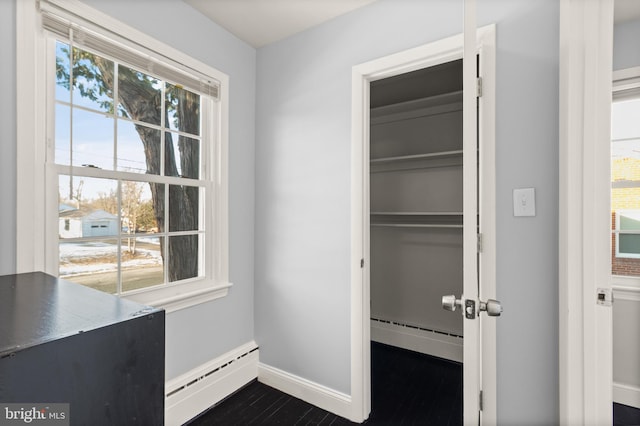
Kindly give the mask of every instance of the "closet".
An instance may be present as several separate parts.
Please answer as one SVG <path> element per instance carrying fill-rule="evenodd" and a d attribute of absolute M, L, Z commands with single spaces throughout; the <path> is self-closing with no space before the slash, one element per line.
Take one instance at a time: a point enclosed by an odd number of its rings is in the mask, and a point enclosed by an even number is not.
<path fill-rule="evenodd" d="M 462 362 L 463 316 L 443 310 L 441 302 L 442 295 L 463 293 L 463 247 L 462 216 L 463 204 L 462 59 L 372 82 L 370 96 L 370 240 L 371 340 Z"/>

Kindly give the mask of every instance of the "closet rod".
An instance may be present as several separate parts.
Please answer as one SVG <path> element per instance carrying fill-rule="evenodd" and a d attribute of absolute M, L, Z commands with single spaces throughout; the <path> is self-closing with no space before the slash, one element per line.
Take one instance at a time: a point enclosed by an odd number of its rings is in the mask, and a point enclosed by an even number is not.
<path fill-rule="evenodd" d="M 464 225 L 454 224 L 408 224 L 410 223 L 405 224 L 381 223 L 371 223 L 370 226 L 385 227 L 399 227 L 422 228 L 453 228 L 462 229 Z"/>

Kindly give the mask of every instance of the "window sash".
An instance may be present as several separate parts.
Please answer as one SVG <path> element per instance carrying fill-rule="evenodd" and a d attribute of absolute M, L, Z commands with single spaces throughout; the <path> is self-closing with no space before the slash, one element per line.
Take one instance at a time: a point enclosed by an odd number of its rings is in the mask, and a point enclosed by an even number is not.
<path fill-rule="evenodd" d="M 83 47 L 100 52 L 110 58 L 116 58 L 119 62 L 160 78 L 174 84 L 179 84 L 191 90 L 218 100 L 220 96 L 220 82 L 191 68 L 177 62 L 134 41 L 125 38 L 105 28 L 98 28 L 93 24 L 57 6 L 54 1 L 46 0 L 40 0 L 40 8 L 43 28 L 48 31 L 72 42 L 74 46 Z M 109 36 L 102 35 L 105 31 Z"/>
<path fill-rule="evenodd" d="M 213 97 L 200 93 L 200 113 L 201 119 L 200 136 L 170 129 L 164 126 L 164 113 L 161 125 L 139 123 L 147 127 L 154 128 L 162 132 L 162 144 L 165 140 L 164 133 L 186 136 L 200 140 L 200 178 L 196 179 L 183 177 L 149 174 L 71 165 L 55 164 L 55 119 L 48 121 L 47 132 L 49 143 L 47 144 L 46 159 L 48 180 L 52 187 L 48 192 L 58 194 L 59 175 L 70 175 L 76 177 L 99 178 L 120 181 L 129 181 L 165 184 L 165 231 L 154 234 L 155 237 L 163 237 L 166 251 L 169 238 L 184 235 L 197 235 L 201 241 L 198 252 L 198 276 L 177 281 L 168 281 L 169 262 L 163 262 L 164 276 L 163 283 L 140 289 L 123 291 L 124 282 L 122 281 L 121 258 L 117 259 L 118 280 L 115 294 L 124 296 L 139 295 L 162 288 L 170 289 L 183 284 L 203 282 L 216 282 L 223 267 L 217 257 L 220 252 L 213 220 L 216 198 L 216 177 L 212 166 L 219 153 L 217 127 L 214 119 L 219 118 L 218 103 Z M 204 189 L 204 196 L 200 197 L 199 212 L 200 224 L 197 230 L 183 231 L 170 231 L 168 218 L 169 206 L 168 185 L 198 187 Z M 54 93 L 56 84 L 55 71 L 55 46 L 60 37 L 51 34 L 47 39 L 48 63 L 47 70 L 48 104 L 47 113 L 52 119 L 56 115 L 55 105 L 65 105 L 71 108 L 97 112 L 74 103 L 55 99 Z M 123 234 L 119 229 L 117 234 L 102 237 L 56 238 L 50 232 L 51 250 L 55 245 L 54 270 L 59 271 L 59 255 L 58 250 L 60 242 L 83 242 L 95 240 L 114 239 L 119 247 L 128 238 L 134 238 L 145 234 Z M 125 63 L 118 58 L 109 58 L 97 49 L 90 49 L 93 53 L 111 60 L 118 64 L 139 68 Z M 126 117 L 119 116 L 114 104 L 114 113 L 105 115 L 114 119 L 134 123 L 138 122 Z M 168 81 L 155 73 L 148 73 L 153 77 L 185 87 L 182 81 Z M 71 48 L 80 47 L 72 42 L 68 43 Z M 53 215 L 53 203 L 49 201 L 51 211 Z M 118 134 L 113 134 L 117 144 Z M 56 221 L 60 220 L 56 214 Z"/>

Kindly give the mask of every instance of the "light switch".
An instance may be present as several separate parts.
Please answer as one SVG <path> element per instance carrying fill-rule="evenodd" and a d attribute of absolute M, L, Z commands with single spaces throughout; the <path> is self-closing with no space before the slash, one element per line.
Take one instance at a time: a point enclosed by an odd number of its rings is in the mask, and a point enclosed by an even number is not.
<path fill-rule="evenodd" d="M 518 189 L 513 189 L 513 202 L 514 216 L 535 216 L 535 188 L 522 188 Z"/>

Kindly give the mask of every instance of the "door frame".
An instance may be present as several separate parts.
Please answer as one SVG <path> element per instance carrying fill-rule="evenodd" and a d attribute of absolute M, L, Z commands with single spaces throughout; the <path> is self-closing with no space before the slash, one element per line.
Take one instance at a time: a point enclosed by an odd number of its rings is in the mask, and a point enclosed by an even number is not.
<path fill-rule="evenodd" d="M 560 424 L 612 424 L 612 307 L 597 303 L 597 292 L 599 288 L 611 291 L 610 178 L 610 124 L 612 87 L 613 13 L 613 0 L 560 0 L 559 137 L 559 400 Z"/>
<path fill-rule="evenodd" d="M 365 421 L 371 410 L 370 305 L 369 174 L 369 106 L 370 82 L 413 71 L 440 63 L 463 58 L 463 33 L 354 66 L 352 70 L 351 217 L 351 399 L 352 410 L 351 421 Z M 481 156 L 478 184 L 480 195 L 482 250 L 480 258 L 480 283 L 479 296 L 484 299 L 496 296 L 495 191 L 495 60 L 496 51 L 495 24 L 477 29 L 477 47 L 481 57 L 479 72 L 483 80 L 478 121 Z M 496 328 L 495 319 L 482 316 L 480 322 L 482 364 L 480 373 L 483 395 L 482 423 L 497 424 L 496 409 Z"/>

